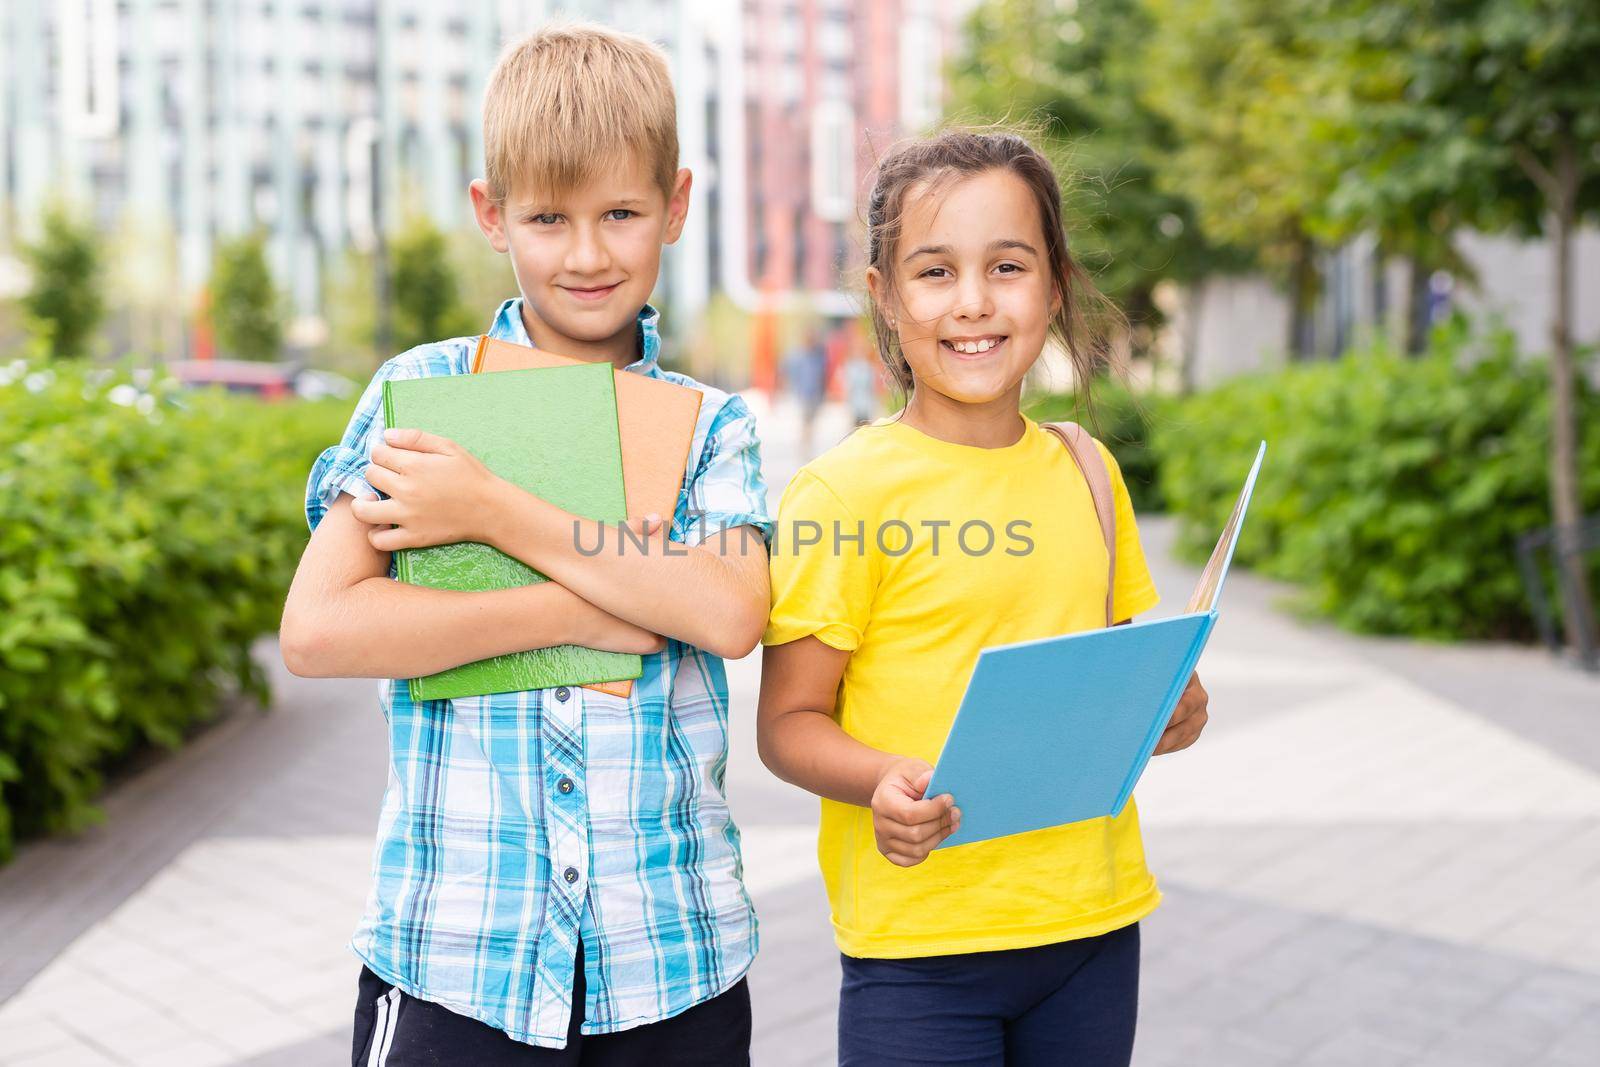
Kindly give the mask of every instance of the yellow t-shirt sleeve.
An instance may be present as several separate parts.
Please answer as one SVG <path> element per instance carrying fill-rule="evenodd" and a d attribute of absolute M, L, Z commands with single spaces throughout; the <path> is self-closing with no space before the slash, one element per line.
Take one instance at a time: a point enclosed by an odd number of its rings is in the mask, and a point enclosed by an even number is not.
<path fill-rule="evenodd" d="M 823 481 L 802 469 L 784 490 L 779 506 L 770 559 L 772 605 L 762 643 L 768 645 L 782 644 L 812 635 L 837 650 L 852 651 L 860 645 L 868 620 L 874 589 L 872 563 L 866 552 L 871 533 Z"/>
<path fill-rule="evenodd" d="M 1115 565 L 1113 600 L 1113 613 L 1116 621 L 1126 620 L 1155 607 L 1160 598 L 1143 551 L 1131 498 L 1118 464 L 1108 449 L 1097 440 L 1096 444 L 1105 460 L 1112 485 L 1116 522 L 1117 551 Z"/>

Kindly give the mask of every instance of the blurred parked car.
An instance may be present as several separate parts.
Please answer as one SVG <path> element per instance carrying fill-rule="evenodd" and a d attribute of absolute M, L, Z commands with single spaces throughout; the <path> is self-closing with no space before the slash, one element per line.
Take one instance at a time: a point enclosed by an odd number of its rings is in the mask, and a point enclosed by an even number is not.
<path fill-rule="evenodd" d="M 294 396 L 307 399 L 348 396 L 356 390 L 356 383 L 336 373 L 303 367 L 289 363 L 272 363 L 241 360 L 213 359 L 178 361 L 167 365 L 171 374 L 185 385 L 196 388 L 219 386 L 230 392 L 255 395 L 267 400 L 276 400 Z"/>

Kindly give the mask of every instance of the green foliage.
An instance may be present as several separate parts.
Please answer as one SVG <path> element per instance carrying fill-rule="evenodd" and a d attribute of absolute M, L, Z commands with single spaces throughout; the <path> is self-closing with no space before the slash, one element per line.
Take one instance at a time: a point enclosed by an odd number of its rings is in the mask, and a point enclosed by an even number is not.
<path fill-rule="evenodd" d="M 281 352 L 283 315 L 280 296 L 275 287 L 265 254 L 265 236 L 258 232 L 220 244 L 216 251 L 210 287 L 209 317 L 222 351 L 239 358 L 264 361 L 276 359 Z"/>
<path fill-rule="evenodd" d="M 1430 0 L 1405 6 L 1368 0 L 1356 3 L 1319 0 L 1325 45 L 1362 57 L 1362 67 L 1388 66 L 1391 75 L 1357 83 L 1355 97 L 1361 116 L 1362 164 L 1347 175 L 1343 195 L 1359 198 L 1361 185 L 1373 185 L 1377 197 L 1400 187 L 1447 203 L 1480 229 L 1538 232 L 1556 205 L 1554 187 L 1566 184 L 1578 212 L 1600 209 L 1600 117 L 1593 72 L 1600 67 L 1600 26 L 1592 0 Z"/>
<path fill-rule="evenodd" d="M 1175 143 L 1164 172 L 1165 183 L 1193 199 L 1203 228 L 1216 238 L 1262 251 L 1268 261 L 1286 265 L 1302 253 L 1309 219 L 1318 212 L 1344 161 L 1329 149 L 1337 142 L 1346 114 L 1337 91 L 1345 76 L 1344 69 L 1323 62 L 1306 31 L 1307 0 L 1144 0 L 1153 24 L 1144 54 L 1143 100 L 1172 126 Z"/>
<path fill-rule="evenodd" d="M 475 312 L 463 306 L 457 272 L 451 261 L 449 244 L 444 234 L 423 216 L 416 216 L 389 243 L 393 337 L 391 346 L 398 352 L 417 345 L 455 336 L 474 334 L 484 327 L 493 308 Z"/>
<path fill-rule="evenodd" d="M 1084 426 L 1111 451 L 1122 473 L 1136 512 L 1159 511 L 1166 507 L 1157 473 L 1157 456 L 1151 442 L 1151 427 L 1161 422 L 1167 400 L 1153 396 L 1137 396 L 1122 384 L 1107 379 L 1095 382 L 1086 405 L 1073 393 L 1041 393 L 1026 397 L 1023 410 L 1037 422 L 1074 421 Z"/>
<path fill-rule="evenodd" d="M 47 210 L 43 218 L 43 232 L 38 243 L 21 245 L 20 253 L 31 274 L 31 286 L 21 301 L 31 332 L 41 339 L 47 349 L 62 358 L 80 358 L 86 356 L 104 313 L 100 255 L 94 227 L 87 221 L 81 222 L 59 204 Z"/>
<path fill-rule="evenodd" d="M 1546 363 L 1517 355 L 1511 334 L 1500 330 L 1477 340 L 1459 318 L 1436 331 L 1424 358 L 1408 361 L 1381 343 L 1338 362 L 1309 364 L 1240 380 L 1174 403 L 1154 440 L 1163 491 L 1179 521 L 1180 549 L 1196 561 L 1209 552 L 1237 494 L 1258 441 L 1266 439 L 1269 448 L 1235 561 L 1305 586 L 1307 607 L 1355 630 L 1443 638 L 1527 637 L 1532 627 L 1513 552 L 1517 535 L 1551 523 L 1548 487 L 1548 381 Z M 1600 434 L 1590 434 L 1583 453 L 1584 497 L 1590 507 L 1600 505 Z M 1582 397 L 1589 426 L 1600 420 L 1600 396 Z"/>
<path fill-rule="evenodd" d="M 1042 125 L 1044 151 L 1052 157 L 1062 178 L 1063 209 L 1075 256 L 1092 269 L 1101 288 L 1139 313 L 1149 307 L 1149 290 L 1162 279 L 1187 280 L 1211 270 L 1242 266 L 1243 256 L 1213 246 L 1203 235 L 1190 199 L 1157 181 L 1157 172 L 1174 145 L 1170 125 L 1142 101 L 1140 94 L 1146 75 L 1142 44 L 1153 29 L 1148 12 L 1138 0 L 1063 5 L 1052 0 L 988 0 L 968 20 L 965 48 L 951 67 L 951 117 Z"/>
<path fill-rule="evenodd" d="M 0 451 L 14 459 L 0 471 L 0 860 L 19 836 L 82 827 L 95 816 L 91 801 L 105 766 L 142 745 L 178 745 L 189 728 L 208 717 L 229 686 L 265 696 L 265 679 L 248 654 L 253 640 L 276 629 L 287 584 L 307 536 L 300 499 L 307 470 L 322 446 L 337 437 L 347 412 L 345 404 L 265 404 L 237 397 L 181 392 L 167 379 L 141 390 L 127 375 L 18 361 L 0 368 Z"/>

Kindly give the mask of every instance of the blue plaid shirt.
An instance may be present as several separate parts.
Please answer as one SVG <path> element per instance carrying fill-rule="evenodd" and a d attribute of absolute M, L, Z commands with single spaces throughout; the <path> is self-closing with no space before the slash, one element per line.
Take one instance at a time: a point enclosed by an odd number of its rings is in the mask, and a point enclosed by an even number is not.
<path fill-rule="evenodd" d="M 415 704 L 402 680 L 382 682 L 379 701 L 388 724 L 391 757 L 366 911 L 350 945 L 374 972 L 403 991 L 497 1027 L 518 1041 L 561 1048 L 568 1030 L 578 945 L 582 942 L 586 984 L 582 1033 L 609 1033 L 668 1018 L 727 990 L 745 974 L 757 949 L 757 921 L 743 882 L 738 833 L 725 802 L 728 691 L 722 659 L 670 639 L 662 652 L 648 656 L 627 700 L 575 686 Z M 741 399 L 660 368 L 656 312 L 647 305 L 638 318 L 641 357 L 625 371 L 678 382 L 705 394 L 670 537 L 694 545 L 720 529 L 749 524 L 771 535 L 754 418 Z M 417 347 L 384 363 L 361 398 L 341 442 L 323 453 L 309 475 L 305 511 L 313 529 L 339 494 L 372 492 L 363 475 L 383 430 L 382 381 L 468 373 L 477 338 L 458 338 Z M 518 298 L 503 303 L 489 331 L 495 337 L 529 345 Z"/>

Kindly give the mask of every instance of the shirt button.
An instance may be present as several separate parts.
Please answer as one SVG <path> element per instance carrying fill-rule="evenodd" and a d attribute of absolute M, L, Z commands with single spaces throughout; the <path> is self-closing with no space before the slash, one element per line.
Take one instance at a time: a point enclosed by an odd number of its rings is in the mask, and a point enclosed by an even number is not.
<path fill-rule="evenodd" d="M 568 885 L 573 884 L 579 879 L 579 872 L 574 867 L 568 867 L 564 872 L 563 876 Z"/>
<path fill-rule="evenodd" d="M 558 790 L 563 794 L 570 794 L 574 788 L 574 782 L 568 777 L 563 776 L 558 782 Z"/>
<path fill-rule="evenodd" d="M 556 689 L 555 694 L 557 700 L 563 702 L 567 701 L 570 696 L 570 691 L 568 687 L 563 686 Z"/>

